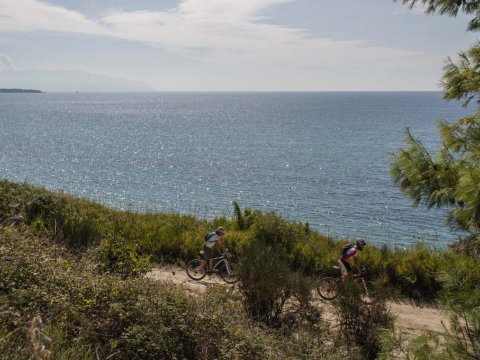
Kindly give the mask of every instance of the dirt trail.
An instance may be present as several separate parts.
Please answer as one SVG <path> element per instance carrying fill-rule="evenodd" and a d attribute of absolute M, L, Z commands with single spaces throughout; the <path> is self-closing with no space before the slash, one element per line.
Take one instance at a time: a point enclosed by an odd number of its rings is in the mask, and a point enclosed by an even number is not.
<path fill-rule="evenodd" d="M 390 302 L 389 306 L 392 313 L 396 318 L 395 323 L 397 330 L 408 333 L 418 333 L 425 330 L 429 330 L 437 332 L 445 332 L 442 323 L 448 324 L 448 317 L 440 310 L 430 307 L 421 307 L 402 302 Z M 156 281 L 170 282 L 174 284 L 180 284 L 191 291 L 198 292 L 204 291 L 209 284 L 223 284 L 233 289 L 235 285 L 227 285 L 222 280 L 215 276 L 207 276 L 200 281 L 194 281 L 188 277 L 184 269 L 178 266 L 155 266 L 153 270 L 146 276 Z"/>

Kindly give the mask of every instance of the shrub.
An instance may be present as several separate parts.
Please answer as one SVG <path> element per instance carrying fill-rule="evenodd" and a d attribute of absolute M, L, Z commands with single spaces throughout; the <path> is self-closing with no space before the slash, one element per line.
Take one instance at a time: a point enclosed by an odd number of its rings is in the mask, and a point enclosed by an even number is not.
<path fill-rule="evenodd" d="M 422 244 L 419 244 L 407 250 L 396 252 L 387 264 L 387 273 L 393 285 L 399 287 L 402 293 L 414 299 L 427 300 L 432 300 L 436 298 L 441 287 L 440 283 L 437 280 L 437 275 L 440 269 L 440 260 L 439 256 Z"/>
<path fill-rule="evenodd" d="M 120 236 L 109 236 L 101 242 L 98 251 L 98 257 L 100 262 L 103 266 L 104 270 L 121 275 L 123 277 L 138 276 L 146 273 L 151 270 L 150 257 L 143 255 L 139 255 L 137 251 L 137 246 L 133 244 L 127 244 L 124 238 Z"/>
<path fill-rule="evenodd" d="M 346 342 L 357 346 L 364 359 L 376 359 L 382 347 L 381 342 L 381 338 L 382 330 L 393 329 L 393 319 L 387 308 L 386 300 L 378 292 L 374 300 L 371 304 L 367 305 L 361 299 L 362 290 L 355 282 L 348 282 L 343 287 L 340 295 L 334 302 L 335 312 L 339 319 L 341 332 L 345 337 Z M 358 351 L 353 348 L 353 352 Z"/>
<path fill-rule="evenodd" d="M 242 258 L 239 265 L 240 285 L 240 290 L 244 297 L 244 306 L 248 313 L 256 320 L 272 326 L 280 326 L 283 321 L 295 322 L 293 314 L 304 314 L 309 313 L 311 309 L 310 300 L 312 284 L 304 275 L 292 268 L 294 261 L 292 251 L 296 238 L 292 229 L 285 221 L 272 214 L 263 217 L 259 217 L 254 225 L 252 237 L 243 250 Z"/>

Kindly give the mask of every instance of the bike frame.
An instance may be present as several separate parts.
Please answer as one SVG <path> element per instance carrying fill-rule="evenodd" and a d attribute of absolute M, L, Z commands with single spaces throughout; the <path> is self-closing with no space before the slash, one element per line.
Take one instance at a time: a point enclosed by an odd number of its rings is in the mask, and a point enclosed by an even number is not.
<path fill-rule="evenodd" d="M 231 272 L 228 260 L 224 257 L 226 256 L 220 256 L 222 257 L 214 258 L 213 259 L 215 262 L 215 259 L 221 259 L 217 261 L 213 267 L 213 269 L 217 269 L 218 268 L 224 263 L 227 270 L 228 275 L 231 275 Z"/>
<path fill-rule="evenodd" d="M 209 270 L 207 264 L 208 262 L 205 258 L 203 251 L 200 252 L 201 258 L 197 258 L 189 260 L 186 265 L 186 271 L 188 276 L 193 280 L 198 281 L 204 278 L 208 274 L 217 273 L 227 284 L 232 284 L 238 281 L 238 278 L 235 274 L 234 263 L 230 263 L 228 250 L 225 249 L 224 253 L 220 254 L 220 256 L 216 256 L 208 260 L 212 262 L 212 269 Z M 198 267 L 202 264 L 203 261 L 206 265 L 199 271 L 197 271 Z"/>
<path fill-rule="evenodd" d="M 320 279 L 320 282 L 324 281 L 334 283 L 336 288 L 335 293 L 331 298 L 327 295 L 322 295 L 318 287 L 316 292 L 319 292 L 320 296 L 327 300 L 331 300 L 337 297 L 339 293 L 339 291 L 344 285 L 341 280 L 341 276 L 339 277 L 331 277 L 327 276 Z M 372 295 L 367 285 L 367 282 L 364 277 L 364 272 L 359 274 L 354 274 L 350 277 L 349 281 L 354 281 L 362 287 L 366 297 L 368 298 Z M 341 269 L 337 266 L 333 266 L 334 269 Z"/>
<path fill-rule="evenodd" d="M 231 275 L 231 271 L 228 260 L 225 254 L 223 254 L 221 255 L 210 259 L 208 260 L 212 260 L 214 263 L 214 265 L 212 269 L 210 270 L 212 271 L 216 269 L 221 266 L 221 264 L 225 263 L 225 264 L 227 271 L 228 274 Z M 209 261 L 204 258 L 203 254 L 202 253 L 203 259 L 205 261 Z"/>

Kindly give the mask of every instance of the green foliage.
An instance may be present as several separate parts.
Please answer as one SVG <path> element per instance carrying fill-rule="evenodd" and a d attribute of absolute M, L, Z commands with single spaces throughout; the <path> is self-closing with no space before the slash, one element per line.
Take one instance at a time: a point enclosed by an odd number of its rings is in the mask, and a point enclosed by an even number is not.
<path fill-rule="evenodd" d="M 421 285 L 419 289 L 424 292 L 433 278 L 427 271 L 443 270 L 437 276 L 438 286 L 436 290 L 441 289 L 441 300 L 451 314 L 450 326 L 444 339 L 439 340 L 439 336 L 428 334 L 418 338 L 406 345 L 401 339 L 390 338 L 384 344 L 390 344 L 389 354 L 401 352 L 402 358 L 429 359 L 480 359 L 480 291 L 479 286 L 480 222 L 480 114 L 478 108 L 475 113 L 450 124 L 444 121 L 439 122 L 439 128 L 442 144 L 436 156 L 432 157 L 420 143 L 412 137 L 407 128 L 406 137 L 406 148 L 394 157 L 390 168 L 393 179 L 412 200 L 415 206 L 422 202 L 429 206 L 446 207 L 450 209 L 448 220 L 451 225 L 471 233 L 450 247 L 458 254 L 447 254 L 436 267 L 431 256 L 424 257 L 427 267 L 410 273 L 414 276 L 402 276 L 403 271 L 398 275 L 398 270 L 405 270 L 407 266 L 395 265 L 398 277 L 417 280 L 420 273 L 424 272 L 427 276 L 420 279 Z M 464 100 L 464 107 L 473 101 L 480 105 L 480 44 L 478 43 L 467 51 L 459 54 L 457 63 L 450 59 L 444 69 L 442 80 L 445 99 Z M 475 15 L 469 24 L 469 30 L 480 30 L 480 2 L 476 0 L 467 1 L 445 0 L 401 0 L 412 6 L 419 2 L 427 5 L 427 12 L 456 16 L 459 11 Z M 466 259 L 457 253 L 472 256 Z"/>
<path fill-rule="evenodd" d="M 31 213 L 40 214 L 34 221 L 27 221 L 28 226 L 38 234 L 47 235 L 57 243 L 66 245 L 77 254 L 87 251 L 98 252 L 97 248 L 103 240 L 103 252 L 115 234 L 115 239 L 122 239 L 119 247 L 123 249 L 135 249 L 135 251 L 119 251 L 124 254 L 137 254 L 139 260 L 148 255 L 155 262 L 173 262 L 194 257 L 203 246 L 203 234 L 221 225 L 226 227 L 225 245 L 238 257 L 242 258 L 253 240 L 263 247 L 267 258 L 270 251 L 277 252 L 291 271 L 314 276 L 323 275 L 338 276 L 338 270 L 331 269 L 338 259 L 343 242 L 326 237 L 311 229 L 305 224 L 287 221 L 273 214 L 263 214 L 258 211 L 245 210 L 242 214 L 247 230 L 238 230 L 236 221 L 219 218 L 209 222 L 194 217 L 167 213 L 143 214 L 111 209 L 96 203 L 24 184 L 17 184 L 0 180 L 0 209 L 5 217 L 20 213 L 24 215 L 28 204 L 35 199 L 50 199 L 38 203 L 46 204 L 44 210 Z M 401 294 L 425 300 L 433 300 L 441 286 L 436 276 L 437 270 L 456 266 L 457 257 L 445 257 L 421 246 L 404 251 L 390 249 L 386 247 L 379 249 L 369 245 L 362 252 L 362 262 L 367 266 L 369 276 L 388 286 L 398 289 Z M 455 251 L 475 255 L 470 249 L 479 242 L 477 237 L 464 239 L 456 245 Z M 101 263 L 108 268 L 108 255 Z M 125 269 L 134 269 L 129 264 Z"/>
<path fill-rule="evenodd" d="M 470 101 L 474 100 L 478 104 L 480 100 L 479 96 L 480 84 L 480 74 L 479 70 L 480 58 L 480 43 L 465 51 L 458 54 L 458 63 L 449 58 L 447 64 L 445 65 L 442 79 L 442 83 L 444 87 L 444 98 L 451 100 L 464 100 L 463 106 L 467 106 Z"/>
<path fill-rule="evenodd" d="M 451 125 L 440 121 L 440 131 L 442 138 L 442 146 L 435 159 L 430 155 L 420 142 L 414 139 L 407 129 L 406 134 L 406 148 L 394 156 L 390 169 L 393 180 L 412 201 L 415 206 L 422 202 L 428 207 L 446 207 L 451 209 L 448 219 L 451 225 L 470 233 L 467 250 L 474 254 L 480 251 L 478 243 L 480 236 L 480 182 L 480 118 L 478 113 L 471 117 L 461 119 Z"/>
<path fill-rule="evenodd" d="M 417 244 L 416 246 L 402 251 L 398 251 L 396 256 L 391 258 L 386 265 L 386 270 L 389 277 L 401 293 L 415 299 L 428 300 L 430 301 L 435 299 L 441 287 L 437 277 L 440 267 L 440 259 L 435 253 L 422 244 Z"/>
<path fill-rule="evenodd" d="M 394 157 L 390 167 L 392 177 L 395 183 L 400 185 L 403 192 L 412 199 L 414 206 L 423 203 L 430 207 L 446 207 L 450 209 L 448 220 L 450 224 L 471 234 L 464 238 L 459 249 L 470 255 L 480 255 L 480 175 L 480 113 L 478 109 L 473 115 L 462 118 L 451 124 L 444 121 L 439 122 L 439 126 L 442 145 L 435 157 L 430 155 L 420 142 L 414 139 L 407 128 L 406 135 L 406 148 Z M 467 51 L 459 54 L 457 63 L 450 59 L 444 69 L 442 81 L 445 98 L 451 100 L 464 100 L 464 107 L 473 100 L 480 105 L 480 42 Z M 438 13 L 456 16 L 459 11 L 475 15 L 468 26 L 470 30 L 480 30 L 480 2 L 476 0 L 465 1 L 447 0 L 400 0 L 405 4 L 413 6 L 417 3 L 424 3 L 427 13 Z"/>
<path fill-rule="evenodd" d="M 296 322 L 292 317 L 293 312 L 311 313 L 310 300 L 312 285 L 311 281 L 293 268 L 294 261 L 293 250 L 297 237 L 295 233 L 296 227 L 291 225 L 274 214 L 269 214 L 258 218 L 253 227 L 252 237 L 243 250 L 243 256 L 238 268 L 241 282 L 240 290 L 244 297 L 244 304 L 246 309 L 256 321 L 260 321 L 272 326 L 280 326 L 285 320 Z M 291 302 L 296 299 L 296 306 L 289 305 L 289 311 L 285 311 L 287 302 Z"/>
<path fill-rule="evenodd" d="M 441 335 L 431 332 L 426 332 L 411 339 L 401 333 L 397 333 L 388 331 L 383 333 L 381 341 L 382 350 L 378 357 L 379 360 L 392 360 L 396 359 L 401 360 L 455 360 L 449 353 L 445 351 L 445 347 L 442 343 L 444 340 Z"/>
<path fill-rule="evenodd" d="M 65 248 L 46 239 L 37 237 L 27 231 L 22 233 L 15 228 L 0 229 L 0 350 L 3 358 L 13 359 L 40 358 L 39 350 L 50 353 L 54 359 L 205 359 L 209 358 L 230 359 L 304 359 L 314 358 L 335 359 L 328 355 L 333 348 L 324 344 L 326 339 L 314 331 L 320 328 L 304 327 L 302 322 L 291 330 L 274 331 L 263 328 L 250 321 L 236 295 L 232 295 L 222 287 L 209 288 L 205 295 L 190 296 L 183 288 L 164 284 L 157 284 L 141 278 L 131 278 L 124 280 L 120 277 L 108 274 L 98 275 L 97 265 L 86 258 L 80 259 Z M 36 340 L 32 342 L 31 329 L 32 319 L 42 319 L 35 327 Z"/>
<path fill-rule="evenodd" d="M 245 230 L 246 228 L 246 226 L 244 218 L 241 210 L 240 207 L 237 202 L 233 202 L 234 210 L 234 214 L 237 225 L 237 228 L 240 230 Z"/>
<path fill-rule="evenodd" d="M 242 212 L 239 205 L 236 201 L 233 202 L 234 212 L 234 217 L 236 224 L 237 229 L 242 231 L 243 230 L 247 230 L 251 227 L 254 222 L 256 217 L 262 215 L 257 211 L 258 212 L 253 212 L 253 211 L 249 209 L 245 209 L 243 213 Z"/>
<path fill-rule="evenodd" d="M 373 303 L 369 305 L 365 305 L 361 298 L 362 290 L 359 285 L 353 282 L 348 282 L 342 288 L 341 294 L 334 302 L 334 307 L 340 322 L 341 332 L 345 337 L 347 344 L 357 345 L 358 349 L 351 349 L 352 354 L 358 351 L 362 354 L 362 359 L 376 359 L 382 348 L 382 331 L 393 330 L 393 319 L 388 310 L 385 298 L 378 296 Z"/>
<path fill-rule="evenodd" d="M 440 301 L 444 308 L 450 315 L 450 323 L 444 324 L 446 333 L 442 334 L 425 333 L 410 340 L 396 334 L 387 333 L 383 340 L 383 353 L 380 359 L 430 359 L 439 360 L 480 359 L 480 288 L 478 280 L 480 270 L 477 260 L 456 254 L 445 254 L 445 264 L 450 264 L 442 269 L 438 277 L 439 281 L 442 285 Z M 399 354 L 398 358 L 391 354 Z"/>
<path fill-rule="evenodd" d="M 104 270 L 107 271 L 118 274 L 124 277 L 137 276 L 144 274 L 151 270 L 150 257 L 143 255 L 139 255 L 136 245 L 127 243 L 123 237 L 119 236 L 109 236 L 101 242 L 98 251 L 98 256 Z"/>
<path fill-rule="evenodd" d="M 451 325 L 447 334 L 447 347 L 456 359 L 480 359 L 480 282 L 477 280 L 480 273 L 478 262 L 473 259 L 462 257 L 458 255 L 451 255 L 448 257 L 457 259 L 456 266 L 451 268 L 446 269 L 442 272 L 440 277 L 443 287 L 440 299 L 442 303 L 449 311 L 451 315 L 450 320 Z"/>

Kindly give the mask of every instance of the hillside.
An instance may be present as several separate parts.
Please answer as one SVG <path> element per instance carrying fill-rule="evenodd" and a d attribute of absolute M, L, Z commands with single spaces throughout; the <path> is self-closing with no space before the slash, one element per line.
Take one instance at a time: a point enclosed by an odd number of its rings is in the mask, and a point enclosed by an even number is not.
<path fill-rule="evenodd" d="M 42 93 L 42 91 L 41 90 L 27 89 L 18 89 L 14 88 L 8 89 L 0 88 L 0 93 Z"/>
<path fill-rule="evenodd" d="M 144 83 L 102 75 L 81 71 L 48 71 L 27 70 L 23 71 L 13 71 L 0 73 L 0 88 L 36 88 L 51 92 L 134 92 L 155 91 L 152 87 Z"/>
<path fill-rule="evenodd" d="M 210 222 L 190 216 L 164 213 L 144 214 L 106 208 L 100 204 L 25 184 L 0 181 L 0 221 L 18 213 L 25 217 L 26 225 L 3 227 L 0 232 L 0 352 L 10 359 L 47 359 L 40 351 L 50 352 L 57 358 L 80 359 L 112 358 L 161 359 L 181 358 L 192 359 L 222 358 L 235 359 L 395 359 L 399 353 L 414 357 L 423 352 L 433 359 L 462 359 L 459 353 L 478 358 L 480 290 L 478 286 L 480 275 L 479 260 L 456 253 L 436 253 L 422 245 L 401 251 L 369 246 L 361 255 L 377 291 L 374 303 L 366 307 L 361 301 L 358 290 L 353 284 L 347 286 L 339 298 L 326 306 L 319 303 L 313 290 L 318 276 L 339 276 L 330 269 L 342 242 L 318 234 L 305 224 L 289 222 L 272 213 L 266 214 L 235 206 L 233 219 L 218 218 Z M 191 292 L 189 283 L 173 281 L 156 283 L 143 276 L 151 269 L 150 260 L 166 265 L 181 263 L 194 256 L 203 245 L 203 233 L 220 225 L 227 229 L 225 242 L 235 257 L 240 281 L 234 292 L 220 284 L 207 287 L 206 292 Z M 394 305 L 399 298 L 410 302 L 439 304 L 450 313 L 443 319 L 451 318 L 451 326 L 445 334 L 421 335 L 422 330 L 442 330 L 437 322 L 424 323 L 429 317 L 440 315 L 435 309 L 406 308 L 413 313 L 404 317 Z M 174 267 L 176 275 L 182 271 Z"/>

